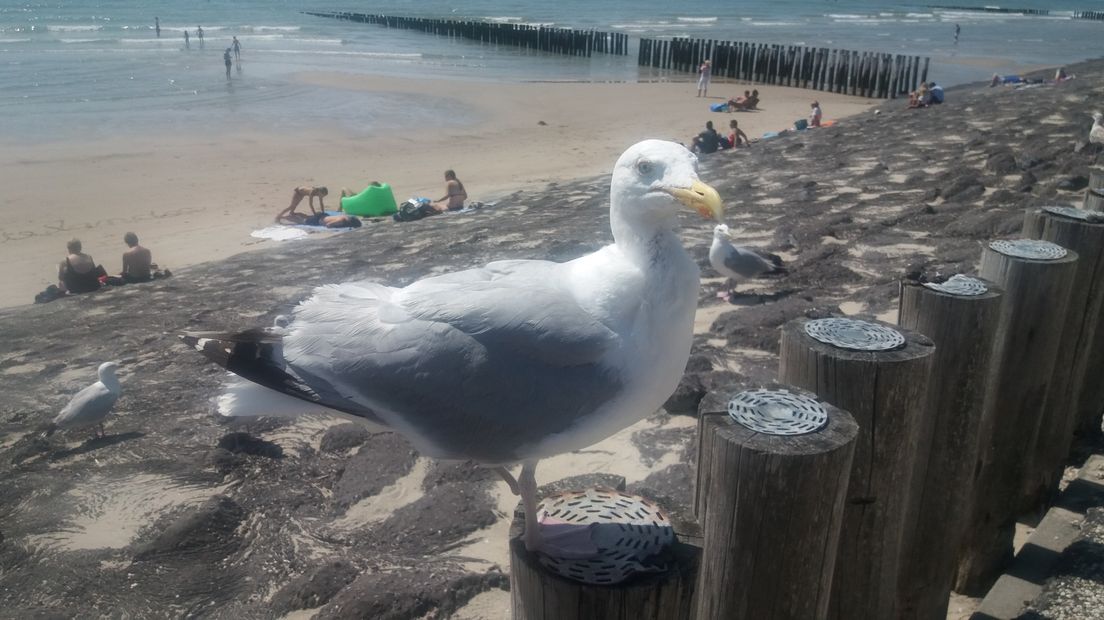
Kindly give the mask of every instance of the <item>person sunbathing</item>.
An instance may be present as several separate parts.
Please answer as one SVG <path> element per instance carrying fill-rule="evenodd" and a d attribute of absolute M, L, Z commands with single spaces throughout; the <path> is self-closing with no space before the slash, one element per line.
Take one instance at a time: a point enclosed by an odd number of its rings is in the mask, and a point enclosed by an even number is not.
<path fill-rule="evenodd" d="M 294 212 L 278 218 L 276 222 L 291 225 L 320 226 L 328 228 L 357 228 L 361 226 L 361 221 L 357 217 L 345 214 L 330 215 L 324 212 L 320 212 L 309 215 Z"/>
<path fill-rule="evenodd" d="M 122 268 L 121 277 L 125 282 L 130 283 L 146 282 L 152 279 L 152 256 L 151 251 L 140 245 L 137 235 L 132 232 L 127 232 L 124 236 L 124 241 L 129 249 L 122 255 Z"/>
<path fill-rule="evenodd" d="M 328 189 L 323 186 L 316 187 L 310 186 L 301 186 L 294 189 L 290 206 L 278 213 L 275 220 L 278 224 L 284 218 L 295 214 L 295 210 L 304 198 L 308 198 L 308 203 L 313 215 L 319 211 L 324 213 L 325 209 L 323 199 L 328 193 Z M 315 211 L 314 200 L 317 196 L 319 200 L 319 210 Z"/>
<path fill-rule="evenodd" d="M 446 170 L 444 174 L 446 182 L 446 195 L 440 199 L 432 203 L 433 208 L 438 212 L 451 211 L 458 211 L 464 208 L 464 203 L 468 196 L 462 182 L 459 181 L 456 174 L 453 170 Z"/>

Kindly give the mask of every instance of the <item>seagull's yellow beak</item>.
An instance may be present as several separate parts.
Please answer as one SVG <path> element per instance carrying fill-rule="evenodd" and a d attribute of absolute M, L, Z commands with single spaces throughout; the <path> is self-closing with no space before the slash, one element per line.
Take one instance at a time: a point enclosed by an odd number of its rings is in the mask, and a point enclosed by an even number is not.
<path fill-rule="evenodd" d="M 712 187 L 696 179 L 689 188 L 668 188 L 666 191 L 689 208 L 696 210 L 703 218 L 721 221 L 723 216 L 723 204 L 717 191 Z"/>

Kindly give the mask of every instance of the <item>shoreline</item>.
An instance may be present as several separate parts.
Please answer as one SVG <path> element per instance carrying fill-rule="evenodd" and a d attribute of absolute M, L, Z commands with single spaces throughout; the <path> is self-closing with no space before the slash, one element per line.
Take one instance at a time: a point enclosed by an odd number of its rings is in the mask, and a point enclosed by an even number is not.
<path fill-rule="evenodd" d="M 301 185 L 326 185 L 331 191 L 328 207 L 334 206 L 342 186 L 357 192 L 374 179 L 392 184 L 398 202 L 412 196 L 439 197 L 443 192 L 442 171 L 455 168 L 473 200 L 489 202 L 515 192 L 607 174 L 610 163 L 629 144 L 651 137 L 687 142 L 711 119 L 724 134 L 729 119 L 737 119 L 750 138 L 784 128 L 807 114 L 809 101 L 820 99 L 827 118 L 839 119 L 863 112 L 882 101 L 786 87 L 715 83 L 710 98 L 695 98 L 693 82 L 539 82 L 499 83 L 397 78 L 335 72 L 292 73 L 294 83 L 316 88 L 321 98 L 340 97 L 342 92 L 374 92 L 431 99 L 447 116 L 450 105 L 472 110 L 480 120 L 470 126 L 397 126 L 369 137 L 326 126 L 282 135 L 278 130 L 188 134 L 136 135 L 96 141 L 69 141 L 31 145 L 0 144 L 0 165 L 14 177 L 0 206 L 6 216 L 0 228 L 1 257 L 15 275 L 1 308 L 27 304 L 53 280 L 67 240 L 76 236 L 109 273 L 119 272 L 125 231 L 135 231 L 161 267 L 177 270 L 274 243 L 250 238 L 249 232 L 269 225 L 276 212 L 287 206 L 292 188 Z M 708 112 L 708 106 L 750 88 L 761 90 L 761 111 L 729 114 Z"/>

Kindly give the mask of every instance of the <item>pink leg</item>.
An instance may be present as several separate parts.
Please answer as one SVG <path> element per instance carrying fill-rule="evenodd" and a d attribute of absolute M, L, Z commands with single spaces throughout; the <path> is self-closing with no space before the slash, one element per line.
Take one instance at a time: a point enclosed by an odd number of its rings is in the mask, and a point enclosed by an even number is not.
<path fill-rule="evenodd" d="M 519 483 L 505 467 L 495 467 L 493 469 L 507 484 L 514 495 L 520 495 Z"/>
<path fill-rule="evenodd" d="M 535 469 L 538 461 L 525 461 L 521 473 L 517 481 L 524 508 L 525 524 L 524 540 L 527 550 L 533 552 L 541 547 L 541 539 L 537 517 L 537 500 L 536 496 L 537 488 L 535 477 Z"/>

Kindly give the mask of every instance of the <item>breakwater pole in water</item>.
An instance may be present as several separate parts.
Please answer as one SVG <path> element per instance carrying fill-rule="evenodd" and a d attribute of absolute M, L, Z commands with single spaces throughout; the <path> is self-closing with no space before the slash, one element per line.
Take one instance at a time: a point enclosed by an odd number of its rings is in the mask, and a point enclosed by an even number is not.
<path fill-rule="evenodd" d="M 1032 16 L 1051 16 L 1051 11 L 1047 9 L 1007 8 L 992 6 L 982 6 L 928 5 L 928 8 L 961 11 L 993 13 Z M 1072 18 L 1100 21 L 1104 21 L 1104 12 L 1100 11 L 1073 11 Z"/>
<path fill-rule="evenodd" d="M 926 398 L 927 414 L 916 438 L 916 466 L 912 485 L 915 490 L 904 535 L 904 548 L 898 581 L 898 617 L 902 620 L 921 620 L 946 617 L 960 541 L 970 515 L 986 385 L 1003 301 L 1003 290 L 989 282 L 960 275 L 938 284 L 902 281 L 898 325 L 930 336 L 936 347 Z"/>
<path fill-rule="evenodd" d="M 713 76 L 756 83 L 812 89 L 871 98 L 893 98 L 906 95 L 927 79 L 930 58 L 925 57 L 799 46 L 696 39 L 641 39 L 638 51 L 638 65 L 696 74 L 703 59 L 711 59 Z"/>
<path fill-rule="evenodd" d="M 434 35 L 461 38 L 490 44 L 511 46 L 557 54 L 590 57 L 594 52 L 618 55 L 628 55 L 628 38 L 626 34 L 585 30 L 471 20 L 457 20 L 409 17 L 343 12 L 303 12 L 308 15 L 379 25 L 384 27 L 419 31 Z"/>
<path fill-rule="evenodd" d="M 1005 290 L 1004 309 L 997 327 L 995 350 L 989 377 L 983 422 L 980 468 L 975 481 L 975 502 L 963 538 L 956 577 L 956 592 L 979 594 L 987 590 L 1012 558 L 1015 523 L 1022 503 L 1021 491 L 1057 363 L 1077 261 L 1077 254 L 1050 243 L 1028 240 L 994 241 L 983 249 L 979 274 Z"/>
<path fill-rule="evenodd" d="M 851 415 L 817 399 L 813 394 L 780 383 L 749 390 L 724 389 L 705 396 L 699 408 L 696 508 L 703 531 L 703 546 L 695 618 L 801 619 L 821 620 L 827 617 L 830 590 L 858 427 Z"/>
<path fill-rule="evenodd" d="M 1075 431 L 1095 435 L 1100 433 L 1101 415 L 1104 410 L 1104 349 L 1104 218 L 1098 219 L 1096 213 L 1065 207 L 1046 207 L 1026 211 L 1023 233 L 1026 238 L 1045 240 L 1076 252 L 1078 259 L 1061 341 L 1060 363 L 1055 369 L 1054 378 L 1024 488 L 1028 510 L 1055 493 Z"/>
<path fill-rule="evenodd" d="M 903 531 L 907 522 L 915 463 L 915 440 L 924 423 L 927 389 L 935 348 L 929 338 L 916 332 L 878 322 L 833 318 L 816 320 L 796 319 L 782 327 L 779 373 L 779 381 L 814 392 L 818 398 L 851 413 L 859 427 L 842 522 L 840 540 L 831 589 L 828 617 L 837 620 L 896 618 L 898 576 L 903 548 Z"/>
<path fill-rule="evenodd" d="M 1092 211 L 1104 211 L 1104 168 L 1094 168 L 1090 170 L 1089 179 L 1089 184 L 1086 190 L 1086 194 L 1083 205 L 1084 209 Z"/>

